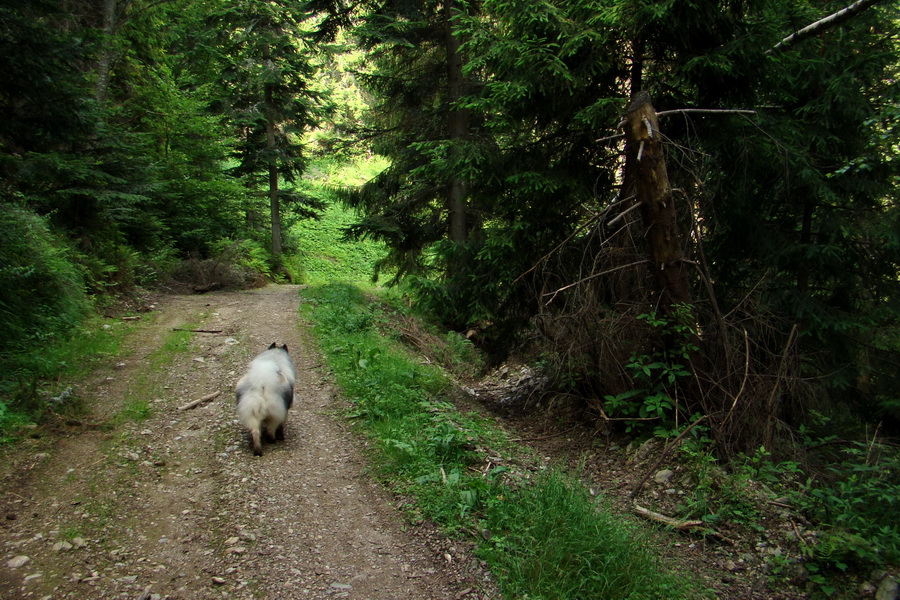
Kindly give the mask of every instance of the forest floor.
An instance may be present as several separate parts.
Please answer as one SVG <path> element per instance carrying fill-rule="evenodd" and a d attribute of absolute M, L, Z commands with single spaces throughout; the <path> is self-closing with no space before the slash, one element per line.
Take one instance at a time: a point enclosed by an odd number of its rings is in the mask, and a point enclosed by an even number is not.
<path fill-rule="evenodd" d="M 157 298 L 154 311 L 128 336 L 122 353 L 77 386 L 76 392 L 88 408 L 78 421 L 0 451 L 0 598 L 174 600 L 237 598 L 411 600 L 497 598 L 491 579 L 480 563 L 427 524 L 410 525 L 392 505 L 393 498 L 366 475 L 363 443 L 337 418 L 342 402 L 327 382 L 304 330 L 298 326 L 297 286 L 271 286 L 254 291 Z M 298 371 L 296 399 L 287 423 L 285 442 L 269 445 L 262 457 L 254 457 L 236 419 L 232 389 L 252 356 L 274 342 L 287 344 Z M 189 349 L 154 370 L 153 363 L 175 327 L 201 329 L 218 333 L 193 333 Z M 221 395 L 190 410 L 179 407 L 217 391 Z"/>

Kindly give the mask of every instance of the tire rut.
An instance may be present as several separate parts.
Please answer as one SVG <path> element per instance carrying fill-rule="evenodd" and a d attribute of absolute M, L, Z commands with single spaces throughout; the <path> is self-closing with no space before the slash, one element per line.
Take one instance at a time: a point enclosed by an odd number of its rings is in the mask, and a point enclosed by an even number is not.
<path fill-rule="evenodd" d="M 5 467 L 0 468 L 0 547 L 5 553 L 0 566 L 0 598 L 122 598 L 147 600 L 352 598 L 372 600 L 483 599 L 496 597 L 486 572 L 461 543 L 449 541 L 425 524 L 410 527 L 390 504 L 393 498 L 366 478 L 363 444 L 334 417 L 343 403 L 326 381 L 304 330 L 298 327 L 298 286 L 272 286 L 247 292 L 165 297 L 151 324 L 131 336 L 127 356 L 102 369 L 79 386 L 79 393 L 92 407 L 96 419 L 119 413 L 128 395 L 145 394 L 153 411 L 148 419 L 119 425 L 111 431 L 83 428 L 62 436 L 48 435 L 5 451 Z M 232 389 L 251 358 L 273 342 L 287 344 L 299 375 L 284 442 L 267 445 L 263 457 L 254 457 L 236 419 Z M 161 371 L 151 372 L 148 358 L 164 341 L 170 329 L 198 323 L 213 333 L 194 333 L 189 352 L 181 353 Z M 184 411 L 179 406 L 214 392 L 222 392 L 216 399 Z"/>

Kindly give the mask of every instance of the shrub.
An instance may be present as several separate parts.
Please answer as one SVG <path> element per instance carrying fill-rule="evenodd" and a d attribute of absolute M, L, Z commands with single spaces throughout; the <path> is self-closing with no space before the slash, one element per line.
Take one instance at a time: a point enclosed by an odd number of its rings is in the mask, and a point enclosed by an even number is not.
<path fill-rule="evenodd" d="M 89 307 L 83 277 L 73 262 L 71 252 L 61 240 L 52 234 L 45 219 L 27 210 L 9 205 L 0 205 L 0 358 L 19 350 L 32 343 L 65 333 L 82 320 Z"/>

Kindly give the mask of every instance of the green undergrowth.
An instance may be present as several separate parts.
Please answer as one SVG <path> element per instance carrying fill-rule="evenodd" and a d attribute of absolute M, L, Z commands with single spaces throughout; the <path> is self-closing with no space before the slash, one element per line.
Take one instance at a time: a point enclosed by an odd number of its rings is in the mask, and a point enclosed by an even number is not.
<path fill-rule="evenodd" d="M 38 433 L 42 426 L 60 420 L 79 420 L 88 412 L 84 399 L 79 396 L 73 383 L 84 377 L 95 369 L 104 361 L 109 361 L 119 354 L 122 343 L 126 336 L 142 327 L 143 323 L 94 316 L 88 318 L 67 336 L 36 343 L 22 351 L 0 356 L 0 444 L 14 443 L 25 435 Z M 141 421 L 150 416 L 152 399 L 158 387 L 151 379 L 151 375 L 160 372 L 180 354 L 188 350 L 192 336 L 191 332 L 171 331 L 147 360 L 126 390 L 121 409 L 106 425 L 113 427 L 125 421 Z M 186 325 L 185 330 L 195 326 Z"/>
<path fill-rule="evenodd" d="M 661 561 L 645 528 L 614 513 L 602 498 L 592 497 L 576 478 L 553 469 L 543 469 L 488 419 L 458 411 L 450 400 L 453 390 L 443 369 L 426 364 L 391 332 L 401 308 L 391 307 L 344 283 L 303 290 L 302 312 L 311 322 L 321 352 L 349 403 L 348 415 L 368 439 L 375 471 L 386 485 L 409 499 L 408 509 L 413 519 L 431 519 L 451 535 L 468 538 L 491 569 L 506 598 L 541 599 L 613 599 L 690 598 L 704 596 L 691 579 L 671 572 Z"/>
<path fill-rule="evenodd" d="M 352 281 L 365 282 L 372 279 L 376 264 L 385 252 L 384 244 L 371 239 L 361 240 L 346 239 L 344 231 L 360 219 L 355 211 L 340 203 L 336 191 L 344 186 L 360 184 L 372 178 L 387 165 L 383 159 L 360 159 L 353 161 L 337 161 L 320 158 L 315 160 L 307 176 L 302 183 L 304 193 L 322 200 L 327 206 L 318 218 L 299 221 L 290 228 L 290 238 L 295 240 L 296 251 L 285 259 L 289 270 L 295 274 L 294 282 L 318 285 L 333 281 Z"/>
<path fill-rule="evenodd" d="M 90 372 L 99 362 L 117 354 L 125 334 L 135 326 L 123 321 L 91 316 L 65 336 L 33 343 L 29 347 L 0 356 L 0 444 L 13 442 L 21 437 L 24 431 L 33 429 L 34 425 L 55 414 L 76 415 L 83 408 L 68 383 Z"/>

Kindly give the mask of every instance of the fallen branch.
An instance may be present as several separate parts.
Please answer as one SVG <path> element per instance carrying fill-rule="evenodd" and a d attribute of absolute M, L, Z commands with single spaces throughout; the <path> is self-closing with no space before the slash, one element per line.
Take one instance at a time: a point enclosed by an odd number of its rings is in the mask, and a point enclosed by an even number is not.
<path fill-rule="evenodd" d="M 856 14 L 880 2 L 882 0 L 858 0 L 852 4 L 797 31 L 786 37 L 774 46 L 766 51 L 766 54 L 770 54 L 788 47 L 807 38 L 812 37 L 826 30 L 841 24 Z"/>
<path fill-rule="evenodd" d="M 722 534 L 706 525 L 702 520 L 693 520 L 681 521 L 647 509 L 637 504 L 634 504 L 634 510 L 635 514 L 650 520 L 661 523 L 680 531 L 687 531 L 696 529 L 700 529 L 702 533 L 711 535 L 733 546 L 737 544 L 735 541 Z"/>
<path fill-rule="evenodd" d="M 653 511 L 634 503 L 634 512 L 638 515 L 653 521 L 659 522 L 678 530 L 687 530 L 704 526 L 703 520 L 695 520 L 681 521 Z"/>
<path fill-rule="evenodd" d="M 791 519 L 789 521 L 791 525 L 796 537 L 799 542 L 805 546 L 808 545 L 806 540 L 802 535 L 796 523 Z"/>
<path fill-rule="evenodd" d="M 216 398 L 221 394 L 221 390 L 202 397 L 187 404 L 181 406 L 177 409 L 182 411 L 191 409 L 201 404 L 212 400 Z"/>
<path fill-rule="evenodd" d="M 215 334 L 222 333 L 223 330 L 213 330 L 193 329 L 173 328 L 172 331 L 188 332 L 197 333 L 202 333 Z"/>

